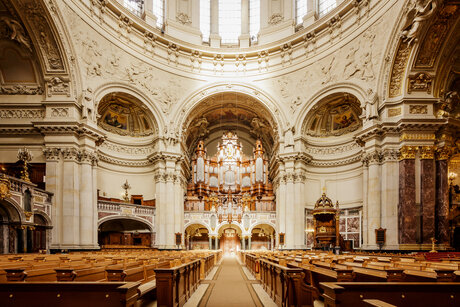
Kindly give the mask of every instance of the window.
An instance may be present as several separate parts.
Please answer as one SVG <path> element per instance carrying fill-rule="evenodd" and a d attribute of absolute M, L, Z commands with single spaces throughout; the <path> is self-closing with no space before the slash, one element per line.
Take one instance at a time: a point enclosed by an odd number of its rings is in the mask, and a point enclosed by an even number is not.
<path fill-rule="evenodd" d="M 249 31 L 250 33 L 251 41 L 257 41 L 257 36 L 260 29 L 260 0 L 250 0 L 249 5 Z"/>
<path fill-rule="evenodd" d="M 219 0 L 219 33 L 221 37 L 221 42 L 224 44 L 234 44 L 238 43 L 238 39 L 241 34 L 241 0 Z"/>
<path fill-rule="evenodd" d="M 142 15 L 143 9 L 143 0 L 123 0 L 123 3 L 124 7 L 125 7 L 134 14 L 140 17 Z"/>
<path fill-rule="evenodd" d="M 307 0 L 296 0 L 296 24 L 302 24 L 303 22 L 303 18 L 307 13 Z M 336 0 L 332 0 L 334 1 Z"/>
<path fill-rule="evenodd" d="M 205 42 L 209 42 L 210 30 L 210 24 L 211 20 L 210 11 L 210 0 L 200 0 L 200 29 L 202 33 L 204 43 Z"/>
<path fill-rule="evenodd" d="M 318 11 L 319 9 L 319 15 L 321 16 L 325 14 L 326 14 L 334 8 L 336 7 L 336 0 L 319 0 L 319 6 Z"/>
<path fill-rule="evenodd" d="M 160 29 L 163 25 L 164 19 L 164 0 L 153 0 L 153 13 L 157 18 L 157 25 Z"/>

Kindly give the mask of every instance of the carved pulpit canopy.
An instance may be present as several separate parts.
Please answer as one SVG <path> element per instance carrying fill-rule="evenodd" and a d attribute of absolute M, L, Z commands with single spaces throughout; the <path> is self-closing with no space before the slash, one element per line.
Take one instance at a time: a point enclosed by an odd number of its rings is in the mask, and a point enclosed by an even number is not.
<path fill-rule="evenodd" d="M 338 208 L 338 201 L 336 207 L 334 207 L 334 205 L 331 199 L 327 197 L 325 193 L 323 193 L 321 197 L 316 201 L 314 209 L 312 212 L 313 215 L 322 214 L 334 214 L 337 212 Z"/>

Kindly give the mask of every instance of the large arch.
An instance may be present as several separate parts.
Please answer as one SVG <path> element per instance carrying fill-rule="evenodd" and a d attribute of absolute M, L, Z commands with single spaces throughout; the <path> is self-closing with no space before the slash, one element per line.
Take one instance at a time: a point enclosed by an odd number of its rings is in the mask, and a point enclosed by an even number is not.
<path fill-rule="evenodd" d="M 230 93 L 234 92 L 244 94 L 258 101 L 269 112 L 277 127 L 278 138 L 282 136 L 282 132 L 289 124 L 286 115 L 279 111 L 284 109 L 278 104 L 277 100 L 273 98 L 268 94 L 255 86 L 242 83 L 232 82 L 220 82 L 218 83 L 210 84 L 197 90 L 182 101 L 183 102 L 176 105 L 181 107 L 175 109 L 172 115 L 174 126 L 179 128 L 178 134 L 182 135 L 185 126 L 193 111 L 200 103 L 216 94 L 223 93 Z"/>

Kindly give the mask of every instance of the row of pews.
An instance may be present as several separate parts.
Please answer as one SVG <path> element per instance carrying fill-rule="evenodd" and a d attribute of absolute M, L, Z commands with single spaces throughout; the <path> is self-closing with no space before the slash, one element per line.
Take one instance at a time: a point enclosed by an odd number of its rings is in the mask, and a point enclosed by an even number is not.
<path fill-rule="evenodd" d="M 241 260 L 251 272 L 259 279 L 265 290 L 279 306 L 374 306 L 460 306 L 460 262 L 458 258 L 451 258 L 440 261 L 428 261 L 421 257 L 415 257 L 399 255 L 374 255 L 370 254 L 350 255 L 335 255 L 330 253 L 309 251 L 280 251 L 272 252 L 246 251 L 239 254 Z"/>
<path fill-rule="evenodd" d="M 201 282 L 220 260 L 222 255 L 222 251 L 159 251 L 140 249 L 110 249 L 101 251 L 48 255 L 39 254 L 5 255 L 0 255 L 0 306 L 7 306 L 109 306 L 142 306 L 157 301 L 157 306 L 183 306 Z"/>

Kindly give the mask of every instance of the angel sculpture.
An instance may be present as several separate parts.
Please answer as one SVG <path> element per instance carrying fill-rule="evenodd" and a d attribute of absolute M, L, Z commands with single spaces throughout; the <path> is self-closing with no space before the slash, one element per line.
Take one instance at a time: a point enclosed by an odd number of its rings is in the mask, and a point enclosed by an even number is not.
<path fill-rule="evenodd" d="M 11 32 L 10 39 L 16 41 L 20 44 L 24 45 L 29 51 L 32 51 L 31 44 L 21 24 L 17 21 L 11 18 L 6 16 L 2 16 L 1 18 L 0 16 L 0 21 L 4 22 L 10 30 Z"/>
<path fill-rule="evenodd" d="M 439 6 L 438 4 L 439 0 L 415 0 L 415 1 L 408 10 L 406 17 L 405 22 L 401 36 L 404 42 L 410 43 L 418 38 L 419 35 L 423 26 L 431 17 L 436 11 Z"/>

